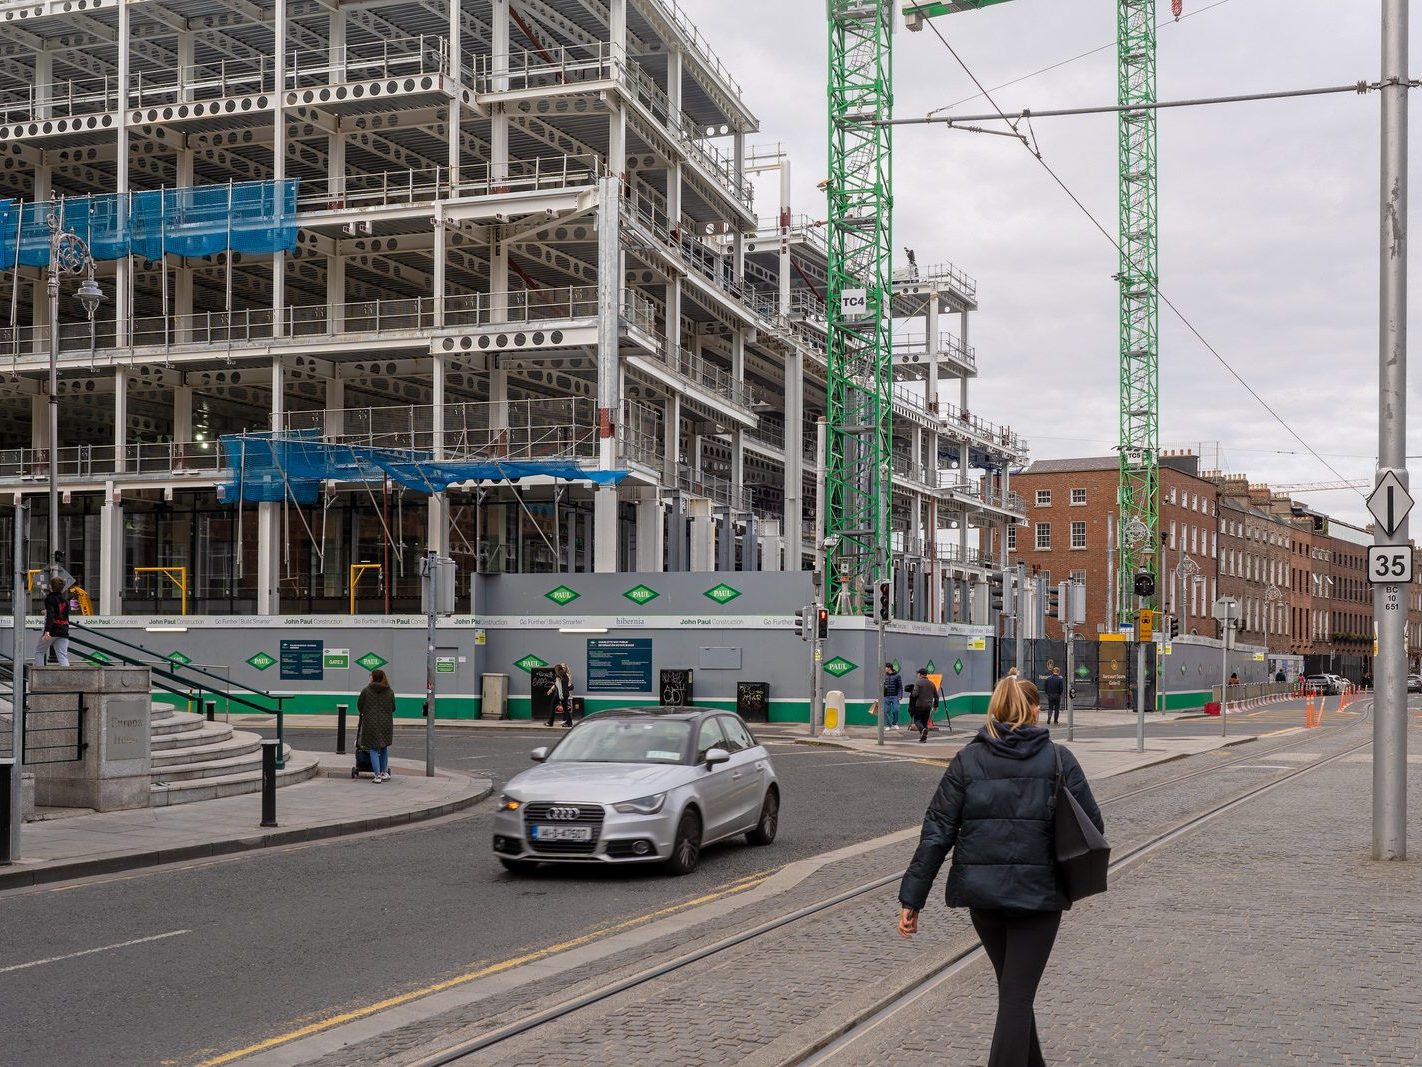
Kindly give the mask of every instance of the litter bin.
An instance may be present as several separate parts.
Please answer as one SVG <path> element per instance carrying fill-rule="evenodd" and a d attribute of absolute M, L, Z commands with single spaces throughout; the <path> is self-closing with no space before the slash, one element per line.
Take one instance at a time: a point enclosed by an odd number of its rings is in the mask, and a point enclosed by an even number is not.
<path fill-rule="evenodd" d="M 1211 716 L 1218 716 L 1221 712 L 1221 706 L 1219 702 L 1211 701 L 1204 705 L 1205 714 Z"/>

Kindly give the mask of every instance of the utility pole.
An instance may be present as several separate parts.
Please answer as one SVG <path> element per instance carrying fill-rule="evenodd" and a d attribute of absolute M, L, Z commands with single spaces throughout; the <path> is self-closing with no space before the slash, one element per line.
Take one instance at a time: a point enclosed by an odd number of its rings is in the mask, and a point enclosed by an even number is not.
<path fill-rule="evenodd" d="M 11 750 L 10 775 L 8 786 L 8 825 L 1 830 L 5 835 L 4 849 L 0 854 L 0 863 L 13 863 L 19 860 L 21 852 L 23 753 L 23 718 L 25 703 L 25 624 L 27 601 L 25 585 L 26 547 L 30 510 L 27 505 L 16 505 L 13 510 L 14 526 L 12 597 L 13 621 L 11 654 L 13 671 L 11 691 L 12 709 L 10 746 Z"/>
<path fill-rule="evenodd" d="M 1377 483 L 1390 473 L 1397 477 L 1406 492 L 1406 360 L 1408 177 L 1408 0 L 1382 0 L 1381 138 L 1379 404 Z M 1406 659 L 1405 630 L 1407 611 L 1401 586 L 1375 583 L 1373 591 L 1378 648 L 1374 674 L 1376 687 L 1373 756 L 1373 859 L 1406 859 L 1407 757 Z M 1375 529 L 1375 545 L 1408 543 L 1408 525 L 1405 512 L 1392 530 L 1384 531 L 1381 521 Z"/>

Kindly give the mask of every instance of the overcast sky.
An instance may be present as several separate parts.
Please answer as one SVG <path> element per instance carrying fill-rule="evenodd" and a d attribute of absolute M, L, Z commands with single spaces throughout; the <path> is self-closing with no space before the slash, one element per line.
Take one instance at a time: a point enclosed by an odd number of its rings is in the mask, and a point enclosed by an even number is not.
<path fill-rule="evenodd" d="M 1230 363 L 1344 478 L 1371 478 L 1376 448 L 1379 96 L 1351 95 L 1168 111 L 1160 116 L 1161 287 Z M 1023 429 L 1037 458 L 1110 453 L 1117 439 L 1117 254 L 1020 144 L 1008 139 L 928 127 L 898 128 L 895 145 L 896 247 L 913 246 L 924 264 L 950 259 L 978 280 L 980 310 L 970 322 L 980 376 L 972 387 L 972 411 Z M 1185 0 L 1186 17 L 1159 33 L 1159 96 L 1161 100 L 1346 84 L 1379 77 L 1379 2 L 1371 0 Z M 783 141 L 792 153 L 796 211 L 824 217 L 825 135 L 826 24 L 824 0 L 680 0 L 736 75 L 763 127 L 757 142 Z M 1275 422 L 1164 307 L 1161 317 L 1161 447 L 1203 449 L 1206 462 L 1274 484 L 1332 481 L 1336 477 Z M 988 89 L 1114 41 L 1116 5 L 1107 0 L 1018 0 L 1009 4 L 937 20 L 937 25 Z M 1114 235 L 1117 215 L 1116 119 L 1101 116 L 1037 120 L 1035 132 L 1045 158 Z M 931 32 L 896 34 L 896 115 L 905 118 L 974 96 L 973 84 Z M 1115 103 L 1116 64 L 1113 46 L 993 94 L 1006 111 Z M 1310 503 L 1355 522 L 1364 516 L 1360 495 L 1345 491 L 1304 495 Z M 992 110 L 977 98 L 955 109 L 964 115 Z M 1422 433 L 1413 432 L 1408 452 L 1422 452 Z"/>

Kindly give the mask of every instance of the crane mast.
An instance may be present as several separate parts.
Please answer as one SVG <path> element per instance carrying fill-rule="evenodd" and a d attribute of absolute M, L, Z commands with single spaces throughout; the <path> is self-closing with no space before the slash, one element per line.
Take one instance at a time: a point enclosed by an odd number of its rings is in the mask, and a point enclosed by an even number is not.
<path fill-rule="evenodd" d="M 862 612 L 871 582 L 888 577 L 892 472 L 892 238 L 891 127 L 883 123 L 892 117 L 892 35 L 896 12 L 888 0 L 828 0 L 830 28 L 828 105 L 830 134 L 828 196 L 828 432 L 826 470 L 827 603 L 838 613 Z"/>

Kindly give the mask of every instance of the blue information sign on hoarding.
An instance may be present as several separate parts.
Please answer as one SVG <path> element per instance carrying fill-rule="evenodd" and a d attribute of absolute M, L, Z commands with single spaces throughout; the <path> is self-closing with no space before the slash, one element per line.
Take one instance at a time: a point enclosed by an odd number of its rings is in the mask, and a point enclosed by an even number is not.
<path fill-rule="evenodd" d="M 587 677 L 586 692 L 591 693 L 607 693 L 646 694 L 652 692 L 652 663 L 653 643 L 652 639 L 607 639 L 589 639 L 587 643 Z"/>
<path fill-rule="evenodd" d="M 323 680 L 324 674 L 323 652 L 325 643 L 321 640 L 303 639 L 299 640 L 281 640 L 280 645 L 280 676 L 282 680 Z"/>

